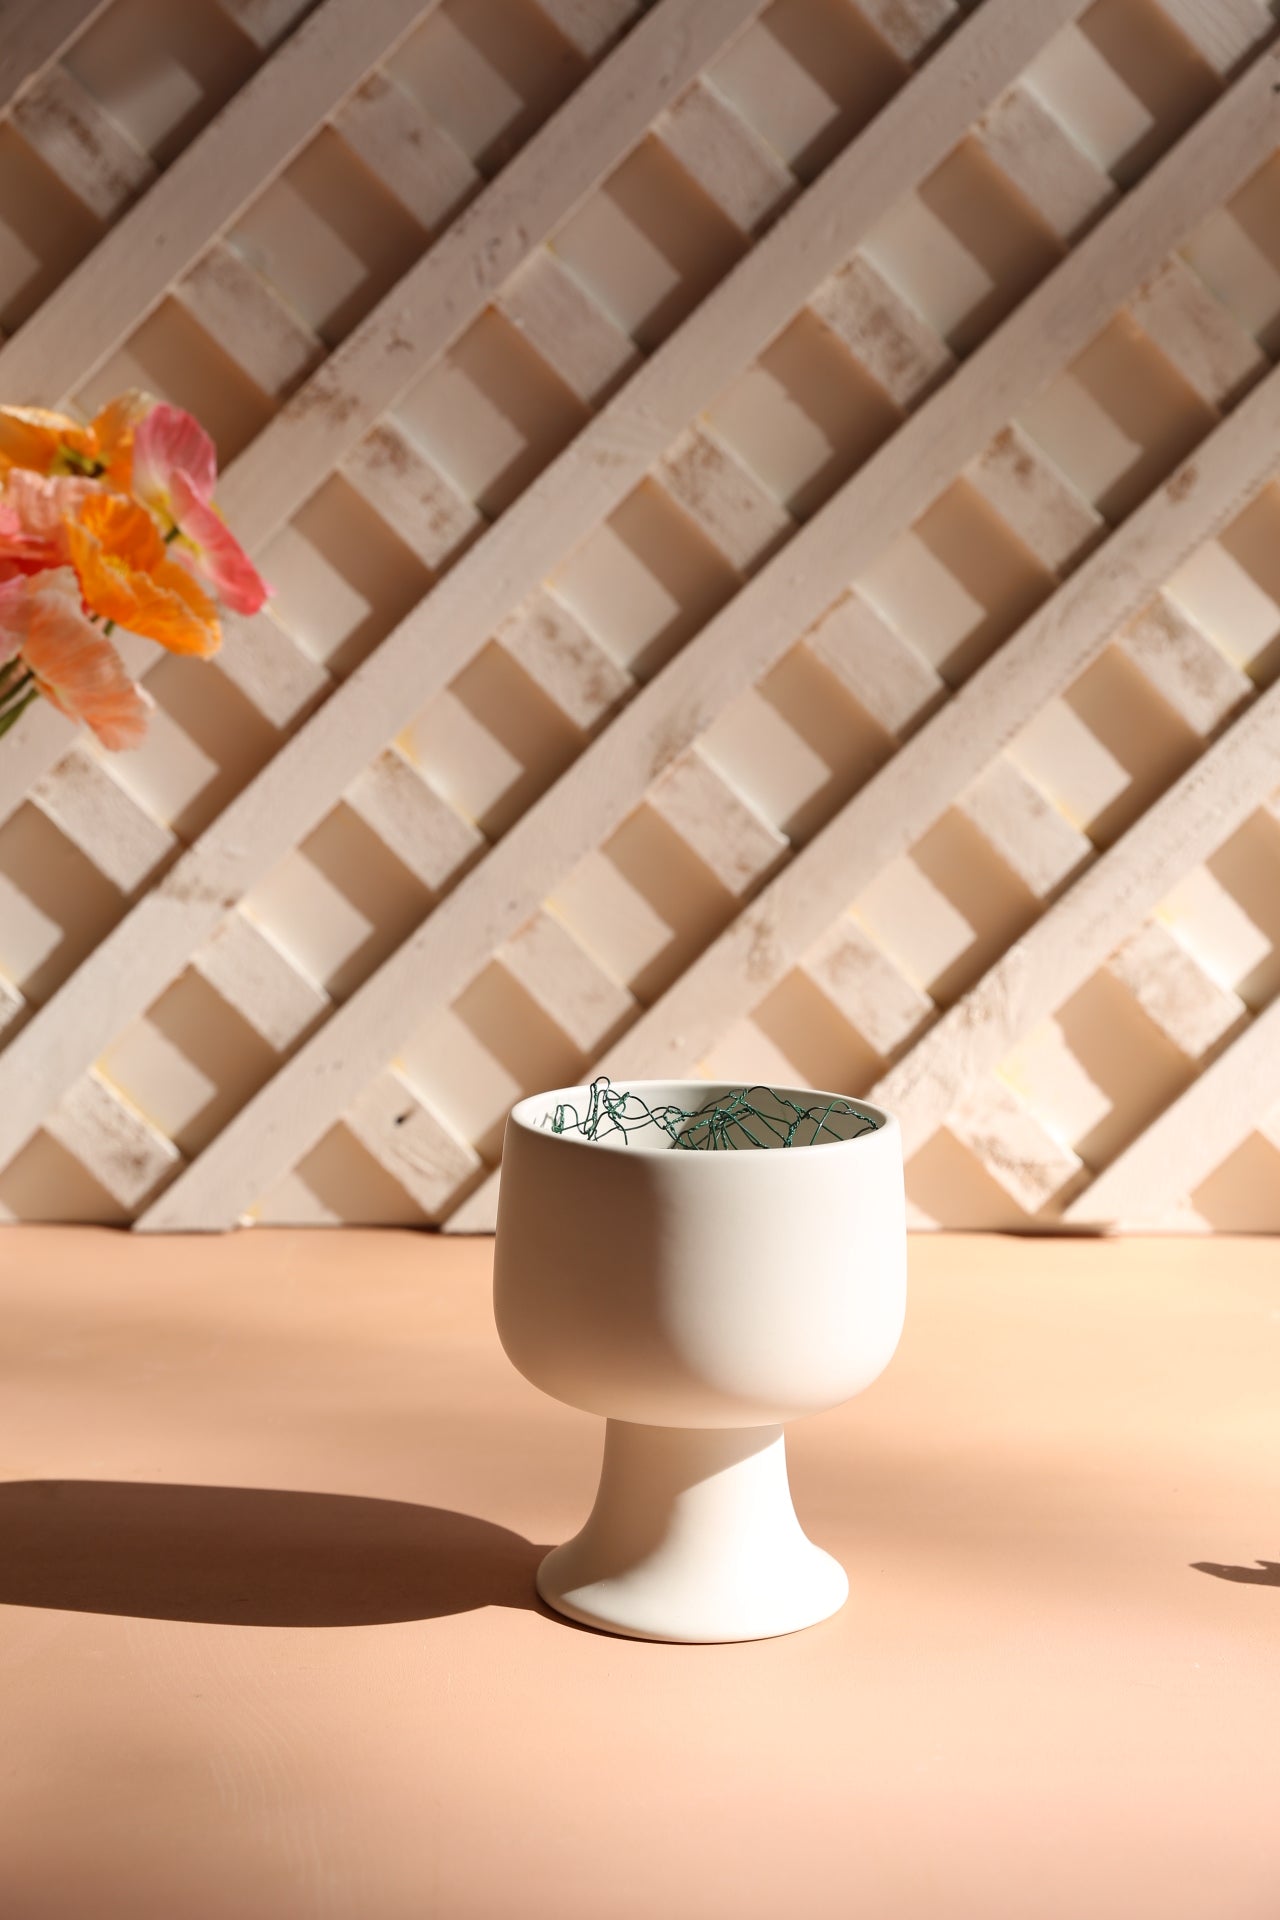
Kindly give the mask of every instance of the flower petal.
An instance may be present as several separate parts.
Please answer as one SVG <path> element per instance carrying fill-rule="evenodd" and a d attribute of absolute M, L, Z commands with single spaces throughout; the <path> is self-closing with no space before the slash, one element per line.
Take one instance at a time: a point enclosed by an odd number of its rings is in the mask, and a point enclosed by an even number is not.
<path fill-rule="evenodd" d="M 21 649 L 26 628 L 27 587 L 25 577 L 19 576 L 0 581 L 0 666 L 7 664 Z"/>
<path fill-rule="evenodd" d="M 133 445 L 136 426 L 156 404 L 152 396 L 138 389 L 128 389 L 107 402 L 94 417 L 90 427 L 96 442 L 98 457 L 105 467 L 107 482 L 122 493 L 131 492 Z"/>
<path fill-rule="evenodd" d="M 151 570 L 166 558 L 165 544 L 151 515 L 133 500 L 95 488 L 83 502 L 75 518 L 75 524 L 84 528 L 105 550 L 127 567 L 137 570 Z"/>
<path fill-rule="evenodd" d="M 30 529 L 46 535 L 59 528 L 63 519 L 77 512 L 97 490 L 93 481 L 79 476 L 45 476 L 29 470 L 14 468 L 0 483 L 4 498 L 15 506 Z"/>
<path fill-rule="evenodd" d="M 0 588 L 0 625 L 20 635 L 23 664 L 33 673 L 38 690 L 69 718 L 87 724 L 110 750 L 136 746 L 145 734 L 146 718 L 153 704 L 147 694 L 130 680 L 113 645 L 91 625 L 80 610 L 75 578 L 69 569 L 59 569 L 47 575 Z"/>
<path fill-rule="evenodd" d="M 88 457 L 92 455 L 94 441 L 91 431 L 70 416 L 40 408 L 0 407 L 0 467 L 30 468 L 40 472 L 47 472 L 65 443 Z"/>
<path fill-rule="evenodd" d="M 92 611 L 177 653 L 210 656 L 220 644 L 221 636 L 216 607 L 185 569 L 171 560 L 150 516 L 144 509 L 117 496 L 101 495 L 87 502 L 78 518 L 68 524 L 69 552 L 86 606 Z"/>
<path fill-rule="evenodd" d="M 190 563 L 208 581 L 225 607 L 246 616 L 260 611 L 269 591 L 237 540 L 213 507 L 196 495 L 185 475 L 179 472 L 174 475 L 171 498 L 183 548 L 190 548 Z"/>
<path fill-rule="evenodd" d="M 167 517 L 173 517 L 168 504 L 176 474 L 185 475 L 195 496 L 205 502 L 211 498 L 216 480 L 216 451 L 210 438 L 191 414 L 163 402 L 152 409 L 135 429 L 133 441 L 133 490 L 137 498 Z"/>

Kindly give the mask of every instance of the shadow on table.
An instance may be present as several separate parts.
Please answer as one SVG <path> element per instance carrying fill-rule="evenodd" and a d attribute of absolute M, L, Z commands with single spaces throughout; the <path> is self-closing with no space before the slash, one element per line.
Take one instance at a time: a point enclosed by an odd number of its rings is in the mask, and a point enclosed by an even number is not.
<path fill-rule="evenodd" d="M 1193 1569 L 1231 1581 L 1280 1587 L 1280 1562 L 1260 1560 L 1253 1566 L 1239 1566 L 1205 1562 L 1191 1563 Z"/>
<path fill-rule="evenodd" d="M 354 1626 L 438 1617 L 493 1605 L 547 1612 L 534 1591 L 534 1571 L 544 1551 L 516 1533 L 464 1513 L 392 1500 L 313 1492 L 215 1486 L 76 1480 L 32 1480 L 0 1484 L 0 1603 L 213 1624 L 297 1627 Z"/>

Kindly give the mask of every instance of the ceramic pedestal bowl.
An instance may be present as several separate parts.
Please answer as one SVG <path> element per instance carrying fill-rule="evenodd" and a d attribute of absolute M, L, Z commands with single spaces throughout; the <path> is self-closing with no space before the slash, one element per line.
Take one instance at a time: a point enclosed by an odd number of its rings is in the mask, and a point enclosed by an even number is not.
<path fill-rule="evenodd" d="M 785 1459 L 784 1422 L 845 1402 L 881 1374 L 898 1344 L 905 1308 L 905 1219 L 900 1135 L 891 1115 L 859 1101 L 854 1115 L 833 1114 L 818 1144 L 708 1151 L 680 1149 L 656 1126 L 594 1140 L 549 1126 L 561 1102 L 585 1112 L 591 1090 L 579 1086 L 531 1096 L 512 1109 L 504 1141 L 493 1299 L 499 1339 L 517 1370 L 551 1397 L 606 1418 L 603 1466 L 595 1506 L 581 1531 L 541 1561 L 536 1587 L 548 1605 L 576 1620 L 633 1638 L 716 1643 L 779 1635 L 816 1623 L 838 1610 L 849 1593 L 845 1569 L 803 1533 L 792 1504 Z M 629 1082 L 627 1090 L 652 1108 L 669 1102 L 691 1111 L 736 1089 L 696 1082 Z M 777 1094 L 807 1108 L 841 1097 L 779 1088 Z M 758 1088 L 751 1097 L 764 1110 L 771 1096 Z"/>

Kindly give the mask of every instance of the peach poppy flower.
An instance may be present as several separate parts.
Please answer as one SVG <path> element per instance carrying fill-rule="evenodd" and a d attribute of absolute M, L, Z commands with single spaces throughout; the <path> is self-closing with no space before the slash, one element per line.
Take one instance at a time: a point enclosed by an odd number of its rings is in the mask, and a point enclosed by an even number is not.
<path fill-rule="evenodd" d="M 153 640 L 175 653 L 210 656 L 221 642 L 217 609 L 186 569 L 171 560 L 153 519 L 144 508 L 117 495 L 96 493 L 83 502 L 76 517 L 67 524 L 69 555 L 78 577 L 85 605 L 93 612 Z"/>
<path fill-rule="evenodd" d="M 0 475 L 0 581 L 65 563 L 68 556 L 67 521 L 94 491 L 93 481 L 69 477 L 52 478 L 24 468 L 13 468 Z"/>
<path fill-rule="evenodd" d="M 157 517 L 175 542 L 175 554 L 210 585 L 220 600 L 236 613 L 254 614 L 262 607 L 268 590 L 211 500 L 216 479 L 216 454 L 212 441 L 190 414 L 164 403 L 155 406 L 137 428 L 133 448 L 133 492 Z"/>
<path fill-rule="evenodd" d="M 148 395 L 129 389 L 106 404 L 87 424 L 61 413 L 37 408 L 0 408 L 0 469 L 21 468 L 49 475 L 72 474 L 92 478 L 105 478 L 108 484 L 126 493 L 130 488 L 134 429 L 152 404 Z"/>
<path fill-rule="evenodd" d="M 144 736 L 152 699 L 130 680 L 113 645 L 83 616 L 75 574 L 68 568 L 60 568 L 36 578 L 16 578 L 0 586 L 0 663 L 19 654 L 40 693 L 71 720 L 88 725 L 107 748 L 117 750 L 138 746 Z"/>

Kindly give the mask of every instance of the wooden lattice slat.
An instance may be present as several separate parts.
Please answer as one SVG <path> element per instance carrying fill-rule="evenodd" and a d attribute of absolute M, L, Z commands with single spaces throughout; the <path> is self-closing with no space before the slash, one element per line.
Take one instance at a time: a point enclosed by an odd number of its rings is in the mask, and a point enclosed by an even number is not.
<path fill-rule="evenodd" d="M 0 349 L 7 394 L 90 404 L 125 377 L 202 407 L 231 455 L 221 499 L 278 589 L 266 613 L 235 622 L 207 680 L 122 635 L 127 661 L 159 701 L 148 747 L 116 762 L 38 706 L 0 753 L 0 1214 L 211 1227 L 247 1218 L 491 1226 L 504 1106 L 521 1092 L 595 1071 L 784 1078 L 877 1093 L 903 1113 L 915 1223 L 1280 1225 L 1251 1192 L 1280 1139 L 1273 996 L 1280 990 L 1276 505 L 1280 300 L 1271 10 L 1260 0 L 657 0 L 378 0 L 209 0 L 206 46 L 186 41 L 202 102 L 117 97 L 123 12 L 104 4 L 23 12 L 7 45 L 9 174 L 46 198 L 58 285 Z"/>
<path fill-rule="evenodd" d="M 1071 894 L 1052 907 L 879 1085 L 879 1091 L 901 1116 L 908 1150 L 923 1143 L 947 1115 L 956 1096 L 982 1074 L 995 1069 L 1016 1040 L 1063 1003 L 1091 974 L 1192 863 L 1211 852 L 1280 780 L 1280 689 L 1272 689 L 1079 880 Z"/>
<path fill-rule="evenodd" d="M 954 437 L 969 440 L 982 430 L 983 375 L 988 365 L 999 372 L 998 398 L 1009 405 L 1012 365 L 1020 366 L 1028 388 L 1034 388 L 1046 343 L 1041 311 L 1055 313 L 1060 353 L 1067 295 L 1059 290 L 1064 280 L 1106 310 L 1157 249 L 1163 254 L 1197 212 L 1190 173 L 1204 186 L 1209 157 L 1226 166 L 1229 186 L 1245 174 L 1257 150 L 1226 159 L 1226 133 L 1249 123 L 1251 101 L 1261 130 L 1268 70 L 1259 67 L 1208 115 L 1176 150 L 1012 317 L 1003 333 L 973 355 L 930 405 L 912 417 L 890 444 L 896 479 L 909 459 L 919 507 L 928 499 L 929 472 L 916 448 L 953 471 L 958 461 L 936 418 L 945 405 Z M 482 933 L 485 950 L 498 933 L 496 891 L 501 888 L 511 920 L 517 919 L 529 894 L 516 892 L 517 872 L 526 889 L 549 892 L 581 843 L 574 836 L 588 816 L 597 837 L 603 824 L 598 807 L 585 817 L 581 799 L 591 787 L 593 748 L 502 844 L 468 884 L 426 922 L 421 932 L 261 1095 L 260 1114 L 285 1101 L 290 1078 L 325 1085 L 340 1108 L 345 1074 L 358 1082 L 381 1051 L 395 1048 L 399 1010 L 411 991 L 418 1009 L 426 980 L 445 998 L 463 987 L 470 942 Z M 786 551 L 787 566 L 761 574 L 756 587 L 774 587 L 774 604 L 744 592 L 734 604 L 733 649 L 721 637 L 730 614 L 709 623 L 650 691 L 627 709 L 598 751 L 610 761 L 610 818 L 618 819 L 682 741 L 670 731 L 674 715 L 683 707 L 690 733 L 697 730 L 696 712 L 713 713 L 733 689 L 750 645 L 756 672 L 766 665 L 770 615 L 782 642 L 793 634 L 799 597 L 792 576 L 797 547 L 806 547 L 805 593 L 821 592 L 824 579 L 815 536 L 827 533 L 829 564 L 850 571 L 884 543 L 888 528 L 875 520 L 875 500 L 893 500 L 893 486 L 881 481 L 874 458 Z M 177 1224 L 205 1181 L 225 1193 L 237 1127 L 247 1140 L 259 1124 L 248 1110 L 210 1153 L 153 1209 L 154 1224 Z M 319 1118 L 315 1108 L 294 1096 L 288 1105 L 299 1124 L 288 1154 L 304 1149 Z M 832 510 L 853 498 L 864 510 L 856 531 Z M 1077 313 L 1081 345 L 1102 316 L 1086 309 Z M 717 1021 L 723 1022 L 725 1007 L 718 983 L 706 990 Z M 633 1036 L 620 1049 L 618 1069 L 634 1072 Z M 620 768 L 622 739 L 626 739 L 633 788 L 624 787 Z M 683 1051 L 690 1047 L 689 1023 L 681 1018 L 675 1034 Z M 1122 251 L 1113 239 L 1113 222 L 1125 226 L 1127 243 Z M 700 656 L 713 661 L 700 687 L 695 677 Z M 556 866 L 549 865 L 542 848 L 556 849 Z M 1105 264 L 1116 277 L 1108 286 Z"/>
<path fill-rule="evenodd" d="M 928 724 L 850 802 L 634 1030 L 604 1067 L 620 1074 L 671 1069 L 673 1052 L 691 1047 L 696 1058 L 726 1021 L 747 1010 L 807 948 L 811 938 L 886 864 L 911 846 L 1035 713 L 1099 654 L 1128 611 L 1174 570 L 1179 560 L 1227 518 L 1232 505 L 1280 467 L 1274 436 L 1280 420 L 1280 385 L 1275 376 L 1198 450 L 1195 463 L 1207 486 L 1164 489 L 1112 536 L 1105 549 L 1080 568 Z"/>
<path fill-rule="evenodd" d="M 974 53 L 959 34 L 914 83 L 933 87 L 916 111 L 882 115 L 743 264 L 736 281 L 704 302 L 667 353 L 646 364 L 557 464 L 443 580 L 415 618 L 399 627 L 275 759 L 166 881 L 164 895 L 149 895 L 82 969 L 74 986 L 91 1009 L 93 1037 L 80 1039 L 90 1061 L 101 1048 L 103 1032 L 138 1012 L 208 934 L 219 916 L 330 805 L 335 772 L 354 774 L 409 715 L 458 670 L 508 609 L 510 569 L 519 565 L 532 589 L 567 543 L 596 522 L 609 498 L 618 499 L 661 451 L 698 393 L 713 394 L 735 356 L 743 363 L 811 287 L 813 264 L 807 252 L 796 259 L 796 239 L 824 246 L 833 265 L 846 254 L 878 208 L 877 194 L 899 180 L 904 143 L 918 172 L 925 173 L 970 111 L 969 99 L 949 100 L 946 89 L 952 70 L 963 77 Z M 1075 6 L 1065 1 L 1031 24 L 1025 11 L 983 9 L 968 29 L 989 57 L 1016 71 L 1024 37 L 1035 41 Z M 75 1043 L 65 1000 L 56 1019 L 55 1051 L 67 1073 Z M 790 273 L 773 268 L 780 242 L 789 239 Z M 7 1116 L 15 1139 L 22 1120 L 12 1108 Z M 23 1037 L 28 1049 L 39 1039 L 34 1022 Z M 653 773 L 653 755 L 641 741 L 641 758 Z M 935 95 L 951 120 L 930 111 Z M 994 92 L 1003 76 L 999 68 L 988 77 Z"/>
<path fill-rule="evenodd" d="M 110 4 L 110 0 L 19 0 L 6 10 L 3 40 L 0 44 L 0 107 L 6 107 L 41 74 L 75 38 Z"/>

